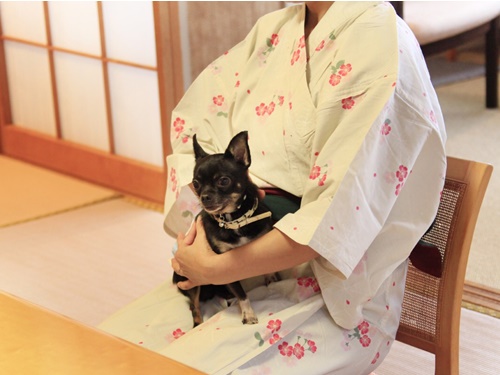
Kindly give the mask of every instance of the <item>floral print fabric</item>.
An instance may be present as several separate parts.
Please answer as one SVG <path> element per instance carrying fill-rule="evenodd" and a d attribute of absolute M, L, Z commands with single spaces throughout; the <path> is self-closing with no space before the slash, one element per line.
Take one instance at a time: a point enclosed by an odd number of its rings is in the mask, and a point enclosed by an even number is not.
<path fill-rule="evenodd" d="M 246 39 L 215 61 L 198 77 L 172 114 L 171 138 L 174 152 L 167 160 L 169 173 L 165 201 L 165 228 L 172 235 L 187 229 L 198 209 L 195 198 L 187 186 L 191 181 L 194 162 L 191 139 L 195 133 L 204 150 L 222 153 L 234 134 L 248 130 L 252 159 L 250 171 L 253 180 L 261 187 L 277 187 L 303 198 L 297 213 L 287 215 L 274 226 L 297 242 L 311 246 L 321 256 L 311 263 L 312 272 L 291 271 L 280 282 L 251 290 L 250 298 L 259 318 L 259 325 L 242 326 L 236 306 L 219 306 L 217 301 L 207 304 L 206 322 L 193 330 L 186 301 L 178 298 L 168 283 L 108 320 L 103 326 L 112 332 L 209 373 L 281 373 L 285 365 L 288 373 L 308 373 L 363 374 L 372 372 L 387 353 L 396 333 L 402 302 L 407 258 L 415 244 L 431 223 L 437 210 L 446 168 L 444 145 L 446 136 L 441 112 L 416 40 L 388 3 L 335 2 L 306 40 L 304 36 L 304 5 L 297 5 L 262 17 Z"/>

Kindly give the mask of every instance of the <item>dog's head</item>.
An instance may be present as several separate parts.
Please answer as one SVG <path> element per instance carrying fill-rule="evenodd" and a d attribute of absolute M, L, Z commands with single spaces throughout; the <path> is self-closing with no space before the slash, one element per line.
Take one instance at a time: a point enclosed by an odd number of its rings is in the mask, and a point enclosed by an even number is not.
<path fill-rule="evenodd" d="M 250 152 L 248 144 L 248 133 L 245 131 L 238 134 L 232 139 L 224 153 L 210 155 L 203 150 L 197 140 L 196 135 L 193 138 L 193 144 L 196 162 L 193 177 L 193 187 L 198 197 L 203 209 L 210 214 L 221 214 L 234 212 L 242 202 L 245 192 L 251 183 L 248 174 L 248 169 L 251 163 Z"/>

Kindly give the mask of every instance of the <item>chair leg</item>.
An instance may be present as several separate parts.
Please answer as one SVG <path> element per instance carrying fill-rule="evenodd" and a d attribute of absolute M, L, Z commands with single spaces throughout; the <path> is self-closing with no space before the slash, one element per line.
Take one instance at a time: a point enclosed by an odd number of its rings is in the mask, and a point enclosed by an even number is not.
<path fill-rule="evenodd" d="M 491 26 L 486 36 L 485 50 L 486 58 L 485 66 L 486 70 L 486 108 L 498 108 L 498 66 L 499 60 L 498 53 L 499 55 L 498 40 L 498 26 L 500 17 L 498 17 L 491 21 Z"/>

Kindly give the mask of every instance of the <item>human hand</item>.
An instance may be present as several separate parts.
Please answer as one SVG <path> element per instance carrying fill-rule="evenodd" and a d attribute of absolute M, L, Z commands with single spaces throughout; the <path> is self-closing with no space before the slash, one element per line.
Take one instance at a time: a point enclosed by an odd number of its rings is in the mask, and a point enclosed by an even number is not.
<path fill-rule="evenodd" d="M 265 190 L 261 189 L 258 189 L 257 193 L 258 193 L 259 198 L 261 201 L 265 198 L 266 194 Z"/>
<path fill-rule="evenodd" d="M 189 279 L 176 284 L 179 288 L 185 290 L 190 289 L 196 286 L 210 284 L 214 271 L 213 262 L 217 255 L 213 252 L 208 243 L 201 219 L 199 217 L 192 225 L 187 234 L 179 234 L 177 238 L 178 249 L 175 254 L 171 262 L 173 270 L 178 274 Z"/>

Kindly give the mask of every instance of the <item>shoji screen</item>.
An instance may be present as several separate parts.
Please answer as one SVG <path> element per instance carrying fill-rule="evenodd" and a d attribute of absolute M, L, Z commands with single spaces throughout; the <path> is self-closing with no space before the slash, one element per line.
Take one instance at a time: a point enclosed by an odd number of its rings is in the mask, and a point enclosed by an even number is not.
<path fill-rule="evenodd" d="M 155 3 L 148 1 L 124 2 L 0 2 L 3 49 L 0 70 L 2 90 L 2 141 L 4 153 L 37 163 L 127 192 L 160 202 L 163 197 L 165 155 L 169 150 L 168 132 L 169 112 L 182 93 L 181 66 L 176 3 Z"/>

